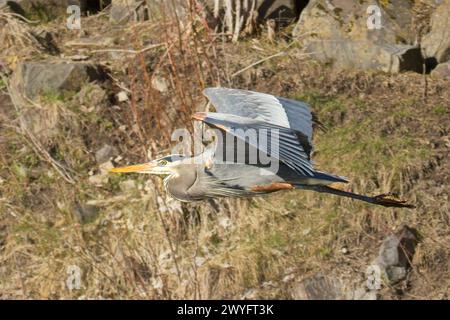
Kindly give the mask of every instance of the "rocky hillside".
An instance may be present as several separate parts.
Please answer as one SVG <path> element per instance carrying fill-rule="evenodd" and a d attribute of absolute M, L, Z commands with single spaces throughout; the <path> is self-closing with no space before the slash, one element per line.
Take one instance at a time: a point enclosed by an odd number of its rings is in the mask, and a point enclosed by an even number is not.
<path fill-rule="evenodd" d="M 450 125 L 450 0 L 405 1 L 287 0 L 265 1 L 199 1 L 140 1 L 124 0 L 100 1 L 0 0 L 0 298 L 85 299 L 120 298 L 140 299 L 221 298 L 247 299 L 266 298 L 289 299 L 449 299 L 450 279 L 449 131 Z M 393 192 L 417 205 L 414 209 L 381 208 L 326 195 L 297 190 L 248 200 L 225 199 L 191 204 L 180 203 L 166 196 L 160 180 L 140 175 L 108 175 L 111 167 L 144 161 L 171 152 L 174 129 L 194 130 L 190 114 L 206 107 L 201 91 L 207 86 L 224 86 L 267 92 L 308 102 L 326 128 L 314 134 L 316 167 L 351 178 L 347 190 L 371 194 Z"/>

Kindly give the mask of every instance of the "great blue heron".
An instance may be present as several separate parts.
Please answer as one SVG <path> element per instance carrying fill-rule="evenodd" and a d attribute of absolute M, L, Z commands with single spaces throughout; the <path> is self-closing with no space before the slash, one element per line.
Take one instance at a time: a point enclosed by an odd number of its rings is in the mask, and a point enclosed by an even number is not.
<path fill-rule="evenodd" d="M 267 94 L 242 90 L 217 87 L 204 89 L 204 94 L 214 106 L 217 112 L 202 112 L 193 114 L 193 118 L 205 123 L 233 141 L 240 141 L 247 145 L 245 161 L 239 161 L 235 158 L 224 161 L 223 156 L 218 156 L 223 147 L 227 148 L 228 144 L 216 142 L 209 145 L 202 154 L 192 157 L 187 157 L 180 155 L 171 155 L 142 164 L 112 169 L 111 171 L 120 173 L 133 172 L 163 175 L 165 189 L 174 198 L 187 202 L 228 196 L 241 197 L 249 197 L 283 190 L 304 189 L 334 194 L 388 207 L 413 207 L 405 201 L 396 199 L 389 194 L 384 194 L 372 197 L 345 191 L 332 187 L 331 184 L 348 182 L 345 178 L 315 170 L 310 159 L 312 148 L 312 138 L 313 124 L 318 123 L 306 103 Z M 250 149 L 266 154 L 277 166 L 275 171 L 269 169 L 259 161 L 250 164 L 247 157 Z M 260 139 L 250 142 L 245 132 L 252 129 L 257 131 L 268 130 L 275 139 L 270 139 L 272 144 L 262 143 Z"/>

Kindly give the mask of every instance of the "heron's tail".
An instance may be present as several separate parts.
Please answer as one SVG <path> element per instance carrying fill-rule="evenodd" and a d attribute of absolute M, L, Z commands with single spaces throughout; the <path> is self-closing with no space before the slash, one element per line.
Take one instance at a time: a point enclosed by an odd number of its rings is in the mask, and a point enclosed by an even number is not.
<path fill-rule="evenodd" d="M 387 207 L 399 207 L 414 208 L 415 206 L 410 204 L 405 200 L 396 199 L 392 194 L 383 194 L 371 197 L 371 196 L 362 195 L 342 190 L 333 188 L 329 186 L 316 185 L 314 186 L 298 186 L 302 188 L 313 190 L 317 192 L 334 194 L 340 196 L 348 197 L 354 199 L 370 203 Z"/>
<path fill-rule="evenodd" d="M 348 183 L 348 179 L 344 177 L 332 174 L 319 171 L 314 171 L 314 177 L 312 178 L 323 181 L 323 183 L 323 184 L 327 185 L 327 184 L 339 182 L 344 183 Z M 322 183 L 318 183 L 321 184 L 322 184 Z"/>

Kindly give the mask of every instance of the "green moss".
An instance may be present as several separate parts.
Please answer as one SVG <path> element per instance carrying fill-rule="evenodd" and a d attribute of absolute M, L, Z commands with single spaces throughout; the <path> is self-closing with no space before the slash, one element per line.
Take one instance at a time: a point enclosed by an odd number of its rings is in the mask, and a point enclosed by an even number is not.
<path fill-rule="evenodd" d="M 449 113 L 449 108 L 443 105 L 436 105 L 433 110 L 434 113 L 438 115 L 444 115 Z"/>
<path fill-rule="evenodd" d="M 275 231 L 271 233 L 270 233 L 266 239 L 265 240 L 266 245 L 270 248 L 283 248 L 287 243 L 286 239 L 284 234 L 283 234 L 279 232 Z"/>
<path fill-rule="evenodd" d="M 44 91 L 43 91 L 41 95 L 40 96 L 42 100 L 43 103 L 47 103 L 49 104 L 59 102 L 66 102 L 71 99 L 72 99 L 75 94 L 75 92 L 61 90 L 63 91 L 49 89 Z"/>
<path fill-rule="evenodd" d="M 331 257 L 332 253 L 332 249 L 328 247 L 323 247 L 318 250 L 318 256 L 324 259 Z"/>
<path fill-rule="evenodd" d="M 120 183 L 128 179 L 129 177 L 129 175 L 121 174 L 110 174 L 108 177 L 108 189 L 113 192 L 116 192 L 120 190 Z"/>
<path fill-rule="evenodd" d="M 14 163 L 11 167 L 13 174 L 17 177 L 19 181 L 22 181 L 26 179 L 27 177 L 27 172 L 24 166 L 18 163 Z"/>

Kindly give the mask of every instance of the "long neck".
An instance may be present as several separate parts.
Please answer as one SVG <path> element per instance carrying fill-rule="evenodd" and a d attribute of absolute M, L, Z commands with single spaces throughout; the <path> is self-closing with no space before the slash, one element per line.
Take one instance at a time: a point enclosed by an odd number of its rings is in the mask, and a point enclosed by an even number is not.
<path fill-rule="evenodd" d="M 165 178 L 164 183 L 166 190 L 171 196 L 181 201 L 193 201 L 187 190 L 195 183 L 197 176 L 196 166 L 180 165 L 177 169 L 176 173 Z"/>

